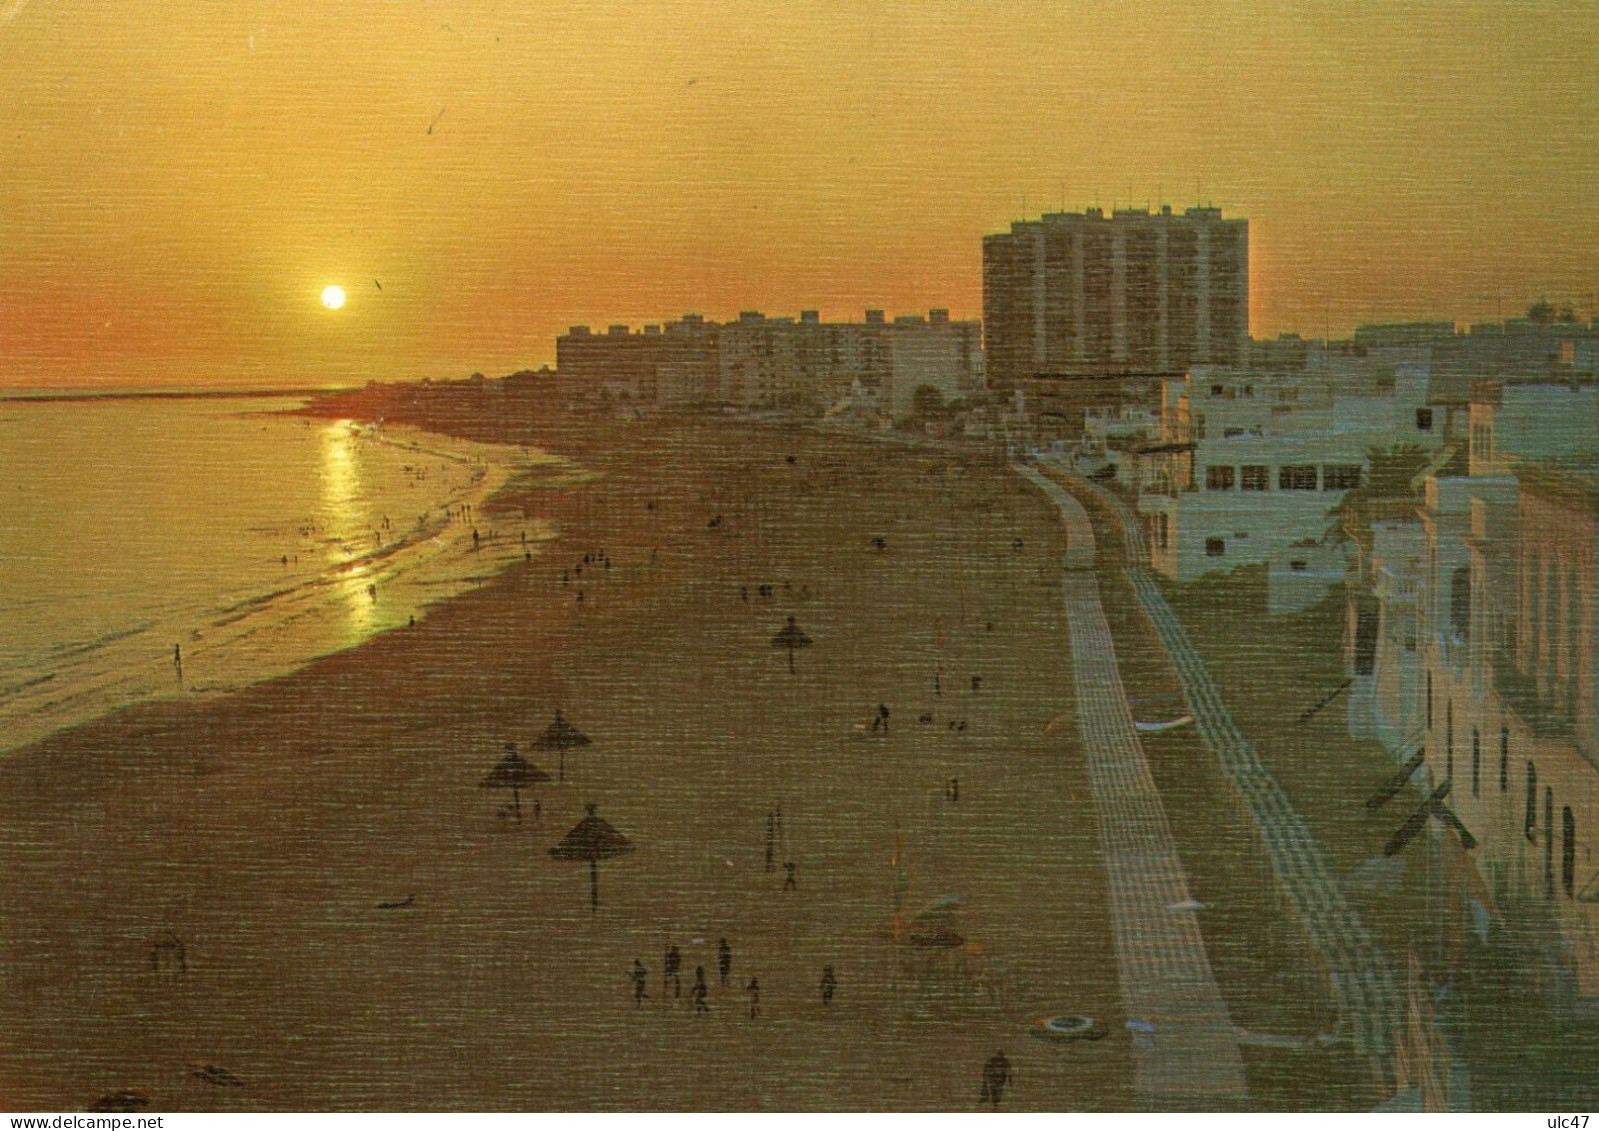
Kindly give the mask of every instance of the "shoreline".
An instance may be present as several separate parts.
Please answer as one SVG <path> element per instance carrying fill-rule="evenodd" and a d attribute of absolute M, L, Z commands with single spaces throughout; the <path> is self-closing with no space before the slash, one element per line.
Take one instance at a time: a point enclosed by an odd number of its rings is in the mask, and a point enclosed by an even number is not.
<path fill-rule="evenodd" d="M 0 759 L 52 734 L 151 701 L 186 701 L 226 694 L 278 676 L 424 617 L 441 602 L 540 550 L 551 536 L 542 526 L 496 541 L 492 532 L 483 544 L 482 563 L 464 559 L 469 533 L 448 517 L 465 502 L 480 508 L 515 481 L 545 474 L 563 483 L 582 478 L 583 469 L 556 454 L 481 442 L 401 424 L 388 431 L 368 430 L 352 419 L 350 429 L 357 442 L 382 444 L 397 462 L 411 454 L 456 465 L 467 483 L 435 499 L 431 522 L 396 526 L 389 537 L 368 545 L 346 531 L 342 541 L 307 545 L 309 567 L 286 566 L 283 577 L 254 576 L 210 593 L 177 593 L 169 604 L 95 639 L 50 646 L 13 672 L 0 725 Z M 181 641 L 185 666 L 181 688 L 173 685 L 170 642 Z M 278 417 L 301 415 L 292 409 L 266 413 Z M 297 621 L 312 633 L 289 627 Z"/>

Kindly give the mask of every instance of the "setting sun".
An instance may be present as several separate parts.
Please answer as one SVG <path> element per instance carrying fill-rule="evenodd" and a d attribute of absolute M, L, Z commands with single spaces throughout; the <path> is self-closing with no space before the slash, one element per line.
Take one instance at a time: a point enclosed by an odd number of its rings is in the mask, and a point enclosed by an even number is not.
<path fill-rule="evenodd" d="M 345 304 L 346 298 L 344 290 L 336 285 L 330 285 L 321 292 L 321 300 L 324 306 L 331 310 L 338 310 Z"/>

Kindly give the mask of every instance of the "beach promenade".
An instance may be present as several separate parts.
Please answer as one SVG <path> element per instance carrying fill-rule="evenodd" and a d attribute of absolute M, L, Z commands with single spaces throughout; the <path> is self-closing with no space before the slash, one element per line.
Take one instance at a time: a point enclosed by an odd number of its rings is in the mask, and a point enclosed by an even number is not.
<path fill-rule="evenodd" d="M 1247 1091 L 1235 1031 L 1207 957 L 1192 898 L 1162 803 L 1136 732 L 1099 595 L 1094 534 L 1086 512 L 1074 497 L 1030 467 L 1016 466 L 1017 473 L 1040 489 L 1059 509 L 1066 535 L 1062 597 L 1069 633 L 1080 729 L 1098 814 L 1102 856 L 1109 885 L 1113 932 L 1122 995 L 1137 1051 L 1135 1065 L 1136 1105 L 1141 1110 L 1246 1110 Z"/>
<path fill-rule="evenodd" d="M 1304 931 L 1341 1021 L 1347 1025 L 1356 1048 L 1368 1059 L 1374 1079 L 1386 1085 L 1389 1061 L 1400 1024 L 1403 1003 L 1391 961 L 1344 892 L 1319 841 L 1231 715 L 1209 671 L 1147 569 L 1148 552 L 1137 515 L 1113 492 L 1074 476 L 1075 486 L 1098 497 L 1115 515 L 1122 532 L 1129 582 L 1177 675 L 1200 734 L 1247 808 L 1290 913 Z"/>

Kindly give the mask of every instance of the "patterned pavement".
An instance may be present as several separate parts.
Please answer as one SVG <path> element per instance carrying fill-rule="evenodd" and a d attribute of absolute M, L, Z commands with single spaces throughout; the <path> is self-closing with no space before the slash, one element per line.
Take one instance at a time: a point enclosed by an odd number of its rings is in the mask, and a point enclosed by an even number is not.
<path fill-rule="evenodd" d="M 1233 719 L 1205 665 L 1144 564 L 1150 559 L 1139 519 L 1118 495 L 1089 481 L 1069 475 L 1074 488 L 1095 494 L 1115 513 L 1122 530 L 1130 583 L 1177 673 L 1201 736 L 1251 814 L 1279 885 L 1325 971 L 1341 1024 L 1348 1026 L 1357 1048 L 1367 1056 L 1378 1079 L 1386 1079 L 1403 1005 L 1389 955 L 1374 940 L 1357 911 L 1347 900 L 1317 839 Z M 1033 471 L 1028 479 L 1044 479 Z"/>
<path fill-rule="evenodd" d="M 1136 1048 L 1136 1104 L 1141 1111 L 1247 1110 L 1248 1098 L 1236 1033 L 1214 977 L 1194 911 L 1178 909 L 1192 898 L 1164 809 L 1136 732 L 1098 590 L 1094 536 L 1087 514 L 1075 498 L 1031 468 L 1018 465 L 1018 473 L 1041 489 L 1059 508 L 1067 535 L 1063 591 L 1082 735 L 1098 817 L 1101 848 L 1107 875 L 1121 990 Z"/>

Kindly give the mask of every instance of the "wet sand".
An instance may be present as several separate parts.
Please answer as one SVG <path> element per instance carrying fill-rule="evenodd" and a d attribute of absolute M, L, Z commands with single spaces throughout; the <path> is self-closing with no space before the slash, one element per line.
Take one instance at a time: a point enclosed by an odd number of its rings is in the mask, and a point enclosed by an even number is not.
<path fill-rule="evenodd" d="M 503 493 L 499 514 L 552 520 L 561 536 L 523 564 L 406 628 L 223 700 L 136 708 L 20 751 L 0 763 L 0 1109 L 64 1110 L 122 1088 L 149 1091 L 153 1109 L 974 1109 L 984 1061 L 1001 1047 L 1015 1069 L 1007 1109 L 1125 1109 L 1132 1095 L 1092 806 L 1072 718 L 1069 663 L 1053 564 L 1061 548 L 1053 514 L 998 467 L 807 433 L 719 423 L 652 425 L 575 437 L 513 436 L 576 455 L 603 475 L 588 485 Z M 478 786 L 510 740 L 553 776 L 556 756 L 527 749 L 559 708 L 595 742 L 567 757 L 566 779 L 523 796 L 524 822 L 497 815 L 509 798 Z M 591 802 L 637 849 L 599 866 L 600 908 L 590 914 L 588 867 L 547 856 Z M 894 940 L 895 911 L 957 894 L 960 948 L 915 948 Z M 1033 1020 L 1059 1011 L 1091 1014 L 1111 1024 L 1108 1040 L 1052 1047 L 1026 1035 Z M 151 946 L 170 931 L 184 942 L 187 973 L 152 968 Z M 684 954 L 683 998 L 662 994 L 662 951 L 675 942 Z M 769 642 L 791 614 L 815 643 L 788 659 Z M 192 1063 L 222 1064 L 247 1085 L 223 1088 L 190 1075 Z M 709 1015 L 694 1016 L 688 991 L 697 964 L 710 978 Z M 717 985 L 715 943 L 725 935 L 735 952 L 730 987 Z M 649 998 L 635 1007 L 629 975 L 635 957 L 650 970 Z M 765 871 L 766 816 L 781 807 L 774 872 Z M 823 965 L 834 965 L 840 988 L 828 1008 L 817 991 Z M 601 549 L 610 560 L 562 584 L 561 573 Z M 744 986 L 759 977 L 761 1017 L 750 1020 Z M 783 891 L 781 862 L 796 863 L 797 890 Z M 879 703 L 890 707 L 888 734 L 870 728 Z"/>

